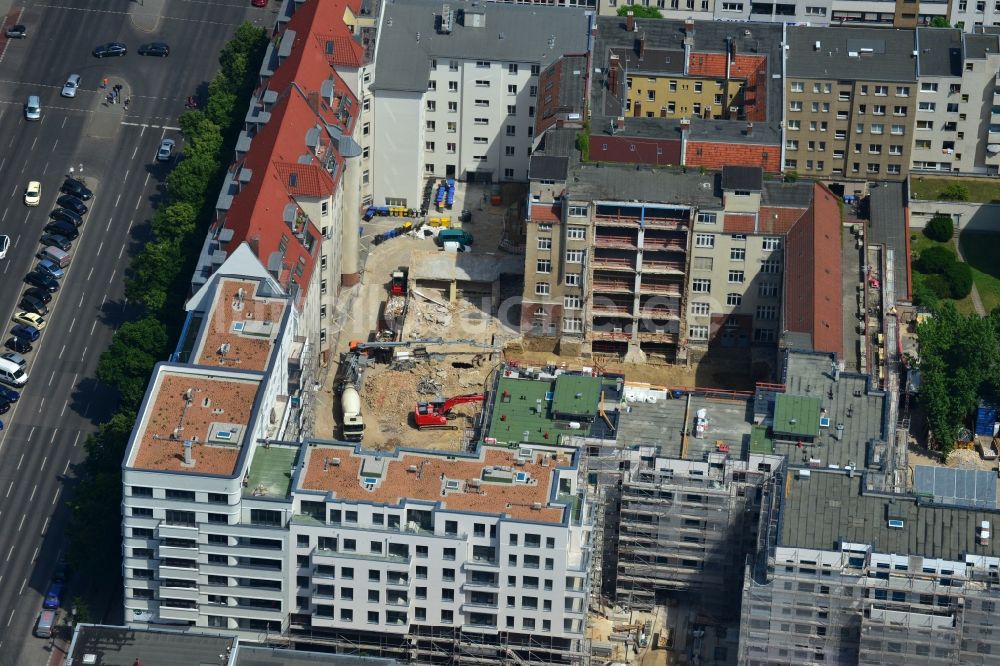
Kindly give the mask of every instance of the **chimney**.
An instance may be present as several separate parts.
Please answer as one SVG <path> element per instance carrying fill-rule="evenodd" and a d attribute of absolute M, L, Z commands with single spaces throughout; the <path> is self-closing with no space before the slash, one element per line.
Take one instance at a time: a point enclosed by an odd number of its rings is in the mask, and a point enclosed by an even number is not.
<path fill-rule="evenodd" d="M 747 122 L 745 131 L 745 135 L 748 136 L 752 136 L 753 128 L 753 123 L 751 122 Z"/>
<path fill-rule="evenodd" d="M 640 35 L 638 42 L 638 56 L 641 61 L 644 57 L 644 51 L 646 38 L 644 30 Z"/>
<path fill-rule="evenodd" d="M 626 28 L 628 32 L 633 32 L 635 24 L 634 15 L 634 11 L 628 11 L 626 15 Z"/>
<path fill-rule="evenodd" d="M 681 135 L 680 154 L 679 161 L 682 166 L 686 166 L 686 154 L 690 125 L 690 120 L 687 116 L 680 118 L 680 131 Z"/>
<path fill-rule="evenodd" d="M 625 126 L 625 120 L 624 116 L 620 116 L 615 119 L 615 125 L 618 131 L 624 130 Z"/>
<path fill-rule="evenodd" d="M 685 34 L 689 36 L 693 36 L 695 31 L 695 23 L 693 18 L 686 18 L 684 24 L 684 28 Z"/>
<path fill-rule="evenodd" d="M 617 97 L 619 93 L 618 81 L 619 59 L 617 55 L 611 54 L 608 70 L 608 88 L 613 96 Z"/>
<path fill-rule="evenodd" d="M 183 442 L 183 454 L 184 456 L 182 466 L 187 467 L 194 467 L 195 463 L 192 456 L 192 450 L 193 442 L 190 438 Z"/>

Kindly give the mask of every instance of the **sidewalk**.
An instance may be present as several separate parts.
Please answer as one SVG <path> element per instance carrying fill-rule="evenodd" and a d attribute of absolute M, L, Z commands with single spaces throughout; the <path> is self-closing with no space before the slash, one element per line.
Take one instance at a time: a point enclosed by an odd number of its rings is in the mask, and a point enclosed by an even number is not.
<path fill-rule="evenodd" d="M 981 317 L 986 317 L 987 313 L 974 280 L 972 286 L 970 295 L 973 306 L 977 314 Z M 962 262 L 967 263 L 962 251 L 958 233 L 953 237 L 953 241 L 957 255 Z"/>

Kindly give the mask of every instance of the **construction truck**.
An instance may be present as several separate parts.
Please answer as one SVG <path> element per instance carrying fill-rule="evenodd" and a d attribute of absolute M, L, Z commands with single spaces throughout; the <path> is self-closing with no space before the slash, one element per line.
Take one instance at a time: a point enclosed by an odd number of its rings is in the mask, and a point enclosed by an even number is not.
<path fill-rule="evenodd" d="M 423 402 L 417 402 L 413 413 L 415 426 L 419 429 L 442 428 L 458 429 L 457 426 L 449 422 L 455 418 L 452 409 L 456 406 L 462 404 L 483 402 L 485 398 L 484 394 L 468 394 L 450 398 L 446 400 L 442 400 Z"/>
<path fill-rule="evenodd" d="M 358 391 L 353 385 L 347 385 L 341 392 L 342 426 L 343 437 L 344 441 L 358 442 L 362 440 L 365 427 L 361 412 L 361 403 Z"/>
<path fill-rule="evenodd" d="M 394 295 L 406 295 L 408 290 L 408 270 L 404 268 L 393 272 L 391 275 L 390 294 Z"/>

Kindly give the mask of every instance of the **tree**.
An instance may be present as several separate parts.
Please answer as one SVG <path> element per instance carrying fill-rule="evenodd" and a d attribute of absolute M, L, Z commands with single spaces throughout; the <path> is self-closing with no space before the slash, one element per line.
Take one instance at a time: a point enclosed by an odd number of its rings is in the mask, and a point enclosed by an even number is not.
<path fill-rule="evenodd" d="M 953 237 L 954 229 L 954 224 L 950 216 L 938 214 L 934 216 L 925 227 L 923 232 L 925 236 L 933 240 L 941 242 L 945 242 L 949 240 Z"/>
<path fill-rule="evenodd" d="M 967 201 L 970 195 L 968 188 L 964 184 L 957 182 L 953 182 L 945 187 L 938 196 L 938 199 L 952 201 Z"/>
<path fill-rule="evenodd" d="M 956 262 L 956 254 L 949 248 L 942 245 L 936 245 L 925 249 L 919 256 L 916 262 L 916 269 L 925 274 L 945 274 L 947 270 Z"/>
<path fill-rule="evenodd" d="M 930 23 L 930 27 L 941 28 L 950 28 L 947 18 L 940 16 L 936 16 L 931 19 Z"/>
<path fill-rule="evenodd" d="M 628 12 L 632 12 L 635 18 L 652 19 L 659 19 L 663 17 L 659 10 L 654 7 L 649 7 L 638 5 L 626 5 L 621 7 L 617 11 L 617 15 L 621 17 L 626 17 Z"/>
<path fill-rule="evenodd" d="M 196 231 L 197 211 L 193 205 L 185 201 L 178 201 L 159 209 L 154 216 L 152 224 L 153 231 L 157 240 L 164 240 L 178 242 L 187 237 Z"/>
<path fill-rule="evenodd" d="M 948 283 L 949 287 L 950 297 L 957 300 L 964 298 L 971 293 L 973 282 L 973 278 L 971 268 L 968 264 L 956 261 L 945 269 L 944 276 Z"/>
<path fill-rule="evenodd" d="M 936 309 L 939 303 L 940 298 L 936 291 L 929 282 L 933 278 L 937 278 L 944 282 L 943 277 L 936 275 L 925 276 L 917 272 L 913 276 L 913 296 L 915 305 L 926 307 L 932 309 Z M 945 288 L 947 292 L 947 284 L 944 284 Z"/>
<path fill-rule="evenodd" d="M 140 320 L 123 324 L 115 334 L 110 347 L 101 355 L 97 369 L 97 376 L 99 380 L 117 389 L 124 409 L 137 410 L 140 404 L 156 362 L 167 357 L 168 339 L 165 325 L 156 319 L 148 316 Z"/>
<path fill-rule="evenodd" d="M 974 314 L 965 316 L 958 313 L 952 304 L 946 303 L 936 311 L 935 316 L 920 325 L 917 331 L 920 348 L 919 368 L 921 372 L 920 400 L 926 412 L 929 426 L 944 456 L 952 448 L 959 428 L 976 407 L 983 392 L 992 388 L 996 371 L 1000 364 L 1000 340 L 997 336 L 997 321 L 993 317 L 981 318 Z"/>

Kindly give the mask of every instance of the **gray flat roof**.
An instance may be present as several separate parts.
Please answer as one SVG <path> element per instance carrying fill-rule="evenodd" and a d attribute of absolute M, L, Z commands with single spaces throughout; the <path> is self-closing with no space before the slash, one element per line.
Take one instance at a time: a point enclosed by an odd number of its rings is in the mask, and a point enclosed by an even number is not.
<path fill-rule="evenodd" d="M 372 89 L 418 92 L 426 91 L 432 59 L 459 59 L 497 62 L 540 64 L 543 68 L 556 61 L 564 54 L 581 54 L 587 51 L 589 19 L 583 9 L 499 3 L 445 3 L 440 0 L 398 0 L 383 5 L 381 23 L 379 27 L 376 60 L 378 64 Z M 437 31 L 443 4 L 450 4 L 455 18 L 451 34 L 444 34 Z M 462 10 L 480 9 L 485 18 L 485 26 L 481 28 L 463 24 Z M 447 69 L 447 62 L 438 65 Z"/>
<path fill-rule="evenodd" d="M 650 445 L 659 447 L 661 456 L 699 461 L 705 460 L 707 455 L 717 451 L 716 442 L 721 441 L 729 445 L 730 457 L 741 458 L 744 448 L 749 446 L 752 425 L 748 401 L 711 399 L 698 395 L 688 394 L 680 399 L 669 399 L 651 403 L 628 403 L 629 411 L 620 413 L 617 440 L 621 446 Z M 689 437 L 686 456 L 683 449 L 684 416 L 690 399 L 689 415 L 692 420 L 688 425 L 689 431 L 693 424 L 694 415 L 699 409 L 706 408 L 708 424 L 704 438 Z"/>
<path fill-rule="evenodd" d="M 1000 37 L 996 34 L 964 34 L 965 44 L 965 49 L 964 54 L 966 59 L 985 59 L 990 54 L 1000 53 Z"/>
<path fill-rule="evenodd" d="M 761 200 L 761 206 L 796 208 L 807 208 L 812 204 L 813 196 L 813 183 L 805 181 L 790 183 L 779 181 L 764 181 Z"/>
<path fill-rule="evenodd" d="M 960 30 L 948 28 L 917 28 L 917 38 L 919 50 L 919 68 L 921 76 L 952 76 L 961 77 L 963 69 L 962 62 L 962 34 Z"/>
<path fill-rule="evenodd" d="M 829 419 L 828 425 L 821 424 L 819 436 L 811 443 L 804 443 L 801 449 L 796 442 L 775 442 L 775 452 L 787 456 L 789 466 L 808 466 L 810 459 L 818 459 L 822 467 L 833 465 L 844 467 L 851 465 L 860 470 L 871 457 L 870 452 L 871 443 L 877 441 L 884 442 L 886 437 L 884 430 L 885 396 L 880 392 L 868 392 L 869 377 L 842 372 L 835 382 L 832 375 L 832 354 L 790 351 L 786 355 L 784 383 L 788 395 L 819 398 L 822 415 Z M 837 424 L 844 425 L 841 438 L 837 439 Z M 880 468 L 873 463 L 873 469 Z"/>
<path fill-rule="evenodd" d="M 717 174 L 680 173 L 667 170 L 657 170 L 645 167 L 609 165 L 581 164 L 571 170 L 568 188 L 570 198 L 587 200 L 639 201 L 704 206 L 721 206 L 721 200 Z"/>
<path fill-rule="evenodd" d="M 909 295 L 907 265 L 907 224 L 904 212 L 908 204 L 903 183 L 883 182 L 870 190 L 870 217 L 871 221 L 868 242 L 884 245 L 894 251 L 894 268 L 893 272 L 896 300 L 906 300 Z"/>
<path fill-rule="evenodd" d="M 876 552 L 904 555 L 915 555 L 959 561 L 966 554 L 1000 556 L 1000 540 L 992 537 L 986 546 L 978 545 L 976 538 L 980 521 L 990 521 L 995 530 L 1000 513 L 993 511 L 927 505 L 919 503 L 911 496 L 862 495 L 863 475 L 855 474 L 852 478 L 843 472 L 814 471 L 806 478 L 794 473 L 788 481 L 780 512 L 781 529 L 778 546 L 837 550 L 841 541 L 871 545 Z M 889 528 L 888 517 L 903 521 L 903 528 Z"/>
<path fill-rule="evenodd" d="M 529 180 L 546 180 L 565 181 L 567 177 L 569 166 L 569 156 L 559 155 L 533 154 L 529 161 L 529 172 L 528 176 Z"/>
<path fill-rule="evenodd" d="M 782 28 L 781 24 L 695 21 L 694 53 L 726 53 L 730 38 L 739 54 L 767 56 L 766 122 L 754 122 L 752 134 L 746 134 L 746 121 L 704 119 L 697 117 L 690 118 L 689 138 L 697 140 L 759 144 L 780 142 L 783 88 L 781 79 L 773 77 L 781 72 L 781 52 Z M 645 61 L 649 60 L 646 71 L 670 72 L 676 69 L 674 59 L 683 62 L 684 21 L 668 19 L 636 20 L 637 32 L 627 32 L 625 18 L 613 16 L 597 17 L 597 33 L 593 50 L 594 82 L 591 87 L 591 132 L 595 135 L 610 135 L 611 119 L 621 115 L 621 103 L 610 94 L 604 81 L 611 53 L 619 55 L 629 53 L 629 70 L 642 72 Z M 680 139 L 680 119 L 638 118 L 625 117 L 625 129 L 619 133 L 626 136 Z M 639 61 L 636 44 L 639 33 L 646 35 L 643 63 Z"/>
<path fill-rule="evenodd" d="M 143 666 L 166 666 L 195 665 L 207 663 L 216 664 L 220 661 L 219 656 L 224 655 L 235 646 L 235 638 L 206 634 L 154 629 L 133 629 L 125 627 L 81 624 L 77 626 L 67 659 L 72 659 L 74 664 L 84 664 L 84 655 L 95 655 L 100 666 L 133 666 L 138 659 Z"/>
<path fill-rule="evenodd" d="M 916 60 L 913 56 L 914 44 L 914 31 L 907 29 L 874 28 L 837 26 L 825 27 L 790 26 L 787 30 L 788 48 L 787 55 L 787 76 L 820 79 L 915 82 L 916 78 Z M 820 43 L 820 49 L 815 48 L 816 41 Z M 860 55 L 851 57 L 852 51 Z M 866 49 L 871 49 L 870 54 L 865 54 Z"/>
<path fill-rule="evenodd" d="M 723 166 L 722 171 L 722 186 L 723 190 L 746 190 L 758 192 L 762 190 L 763 176 L 763 171 L 760 167 L 740 166 Z"/>

